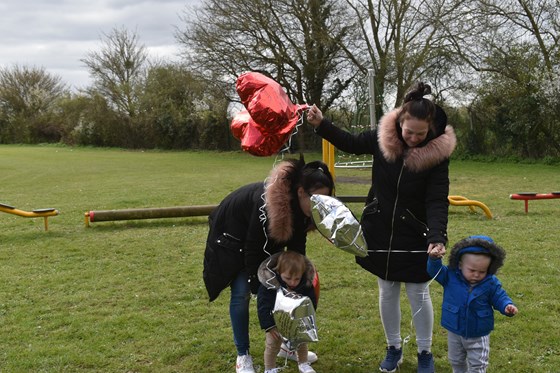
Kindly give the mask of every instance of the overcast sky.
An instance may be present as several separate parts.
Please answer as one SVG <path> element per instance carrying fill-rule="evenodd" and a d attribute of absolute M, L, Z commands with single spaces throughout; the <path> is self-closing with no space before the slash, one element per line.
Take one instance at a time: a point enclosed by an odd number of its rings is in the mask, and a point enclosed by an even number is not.
<path fill-rule="evenodd" d="M 4 68 L 16 65 L 32 67 L 44 67 L 47 72 L 60 77 L 63 82 L 74 88 L 86 87 L 91 82 L 86 68 L 80 60 L 86 57 L 88 52 L 100 50 L 102 34 L 108 34 L 115 28 L 119 29 L 123 27 L 137 33 L 140 44 L 144 45 L 151 56 L 166 59 L 177 60 L 180 49 L 174 37 L 176 27 L 184 27 L 180 17 L 186 7 L 199 4 L 202 0 L 77 0 L 0 0 L 0 66 Z"/>

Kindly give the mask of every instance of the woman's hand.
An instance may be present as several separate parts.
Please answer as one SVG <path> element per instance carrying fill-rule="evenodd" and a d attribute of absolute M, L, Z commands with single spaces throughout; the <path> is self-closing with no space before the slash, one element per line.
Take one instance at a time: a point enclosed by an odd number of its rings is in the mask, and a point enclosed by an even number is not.
<path fill-rule="evenodd" d="M 308 123 L 312 125 L 314 128 L 318 127 L 323 119 L 323 116 L 321 111 L 316 105 L 312 105 L 314 106 L 311 106 L 307 113 L 307 119 Z"/>

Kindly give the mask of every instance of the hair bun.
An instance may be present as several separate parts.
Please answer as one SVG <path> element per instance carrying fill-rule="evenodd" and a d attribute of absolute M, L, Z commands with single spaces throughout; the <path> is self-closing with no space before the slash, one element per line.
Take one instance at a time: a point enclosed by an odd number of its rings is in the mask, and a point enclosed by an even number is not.
<path fill-rule="evenodd" d="M 404 103 L 411 101 L 415 101 L 422 100 L 425 95 L 427 95 L 431 94 L 431 86 L 422 82 L 416 82 L 410 89 L 406 94 L 404 98 Z"/>

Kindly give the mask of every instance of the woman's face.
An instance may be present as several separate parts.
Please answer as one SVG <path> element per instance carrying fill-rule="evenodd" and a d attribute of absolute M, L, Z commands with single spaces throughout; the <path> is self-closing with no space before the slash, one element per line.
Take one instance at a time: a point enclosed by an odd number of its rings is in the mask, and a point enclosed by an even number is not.
<path fill-rule="evenodd" d="M 303 187 L 298 187 L 298 196 L 300 207 L 304 213 L 308 217 L 312 217 L 312 211 L 310 197 L 314 194 L 325 195 L 329 195 L 329 187 L 322 187 L 318 189 L 310 191 L 310 194 L 305 191 Z"/>
<path fill-rule="evenodd" d="M 409 116 L 405 116 L 400 124 L 402 131 L 402 136 L 404 140 L 408 147 L 415 147 L 425 140 L 428 134 L 429 130 L 429 122 L 425 120 L 420 120 L 416 118 Z"/>

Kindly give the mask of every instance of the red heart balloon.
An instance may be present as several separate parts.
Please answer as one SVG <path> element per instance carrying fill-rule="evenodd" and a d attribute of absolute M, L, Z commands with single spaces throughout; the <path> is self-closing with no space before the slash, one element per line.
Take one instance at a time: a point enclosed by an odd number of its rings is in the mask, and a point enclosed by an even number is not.
<path fill-rule="evenodd" d="M 262 134 L 249 114 L 248 110 L 243 110 L 234 116 L 230 125 L 233 136 L 241 141 L 241 148 L 245 151 L 256 156 L 269 156 L 278 153 L 283 144 L 288 140 L 290 133 L 276 135 L 272 134 L 266 135 Z"/>
<path fill-rule="evenodd" d="M 236 83 L 236 89 L 249 115 L 249 119 L 246 118 L 246 114 L 240 114 L 239 118 L 233 118 L 237 122 L 247 122 L 243 136 L 235 136 L 242 141 L 242 148 L 256 155 L 271 155 L 278 152 L 282 146 L 288 139 L 299 120 L 300 112 L 307 109 L 308 105 L 296 105 L 291 102 L 283 88 L 278 83 L 262 74 L 255 72 L 248 72 L 239 76 Z M 232 122 L 232 131 L 238 131 L 239 123 Z M 256 129 L 260 133 L 255 133 L 252 129 Z"/>

